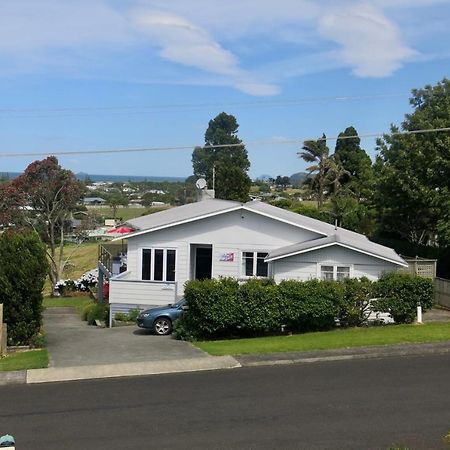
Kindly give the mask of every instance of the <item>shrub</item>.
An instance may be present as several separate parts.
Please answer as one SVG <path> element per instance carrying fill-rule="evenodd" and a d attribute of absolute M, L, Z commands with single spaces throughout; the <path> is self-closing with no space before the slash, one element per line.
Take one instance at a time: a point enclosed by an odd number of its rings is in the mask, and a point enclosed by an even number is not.
<path fill-rule="evenodd" d="M 396 323 L 409 323 L 413 322 L 416 316 L 416 309 L 418 305 L 422 306 L 424 311 L 432 307 L 433 303 L 433 285 L 432 280 L 415 276 L 409 274 L 392 272 L 384 274 L 375 284 L 375 294 L 378 299 L 376 302 L 376 309 L 382 312 L 387 312 L 391 314 Z"/>
<path fill-rule="evenodd" d="M 189 329 L 193 336 L 200 337 L 225 336 L 233 335 L 240 321 L 238 303 L 239 285 L 236 280 L 229 278 L 224 278 L 220 279 L 200 280 L 194 280 L 187 283 L 185 289 L 185 297 L 189 306 L 189 310 L 183 321 L 186 327 Z"/>
<path fill-rule="evenodd" d="M 128 321 L 136 322 L 136 321 L 138 317 L 141 312 L 142 311 L 138 308 L 133 308 L 129 310 L 127 317 L 128 317 Z"/>
<path fill-rule="evenodd" d="M 332 328 L 335 324 L 335 319 L 339 312 L 339 307 L 342 302 L 343 294 L 343 289 L 342 284 L 330 281 L 314 280 L 310 280 L 302 282 L 288 280 L 280 283 L 278 288 L 280 293 L 280 308 L 282 319 L 289 329 L 296 331 L 303 331 L 322 330 Z"/>
<path fill-rule="evenodd" d="M 279 330 L 282 325 L 279 300 L 279 291 L 276 285 L 272 284 L 268 284 L 265 280 L 252 279 L 240 286 L 239 291 L 238 313 L 239 319 L 238 328 L 245 334 L 259 334 Z"/>
<path fill-rule="evenodd" d="M 109 312 L 109 305 L 105 303 L 99 303 L 93 302 L 88 304 L 83 308 L 82 315 L 82 319 L 87 321 L 89 325 L 94 325 L 96 320 L 99 320 L 103 322 L 108 322 Z"/>
<path fill-rule="evenodd" d="M 128 321 L 128 315 L 126 313 L 118 312 L 116 312 L 114 318 L 118 321 Z"/>
<path fill-rule="evenodd" d="M 27 345 L 40 330 L 42 315 L 42 292 L 48 269 L 45 247 L 37 234 L 30 231 L 21 231 L 11 230 L 4 233 L 0 236 L 0 302 L 4 304 L 4 320 L 8 327 L 8 344 L 13 345 Z"/>
<path fill-rule="evenodd" d="M 371 300 L 373 297 L 374 288 L 373 283 L 368 278 L 364 277 L 359 279 L 351 278 L 346 278 L 343 282 L 344 293 L 338 316 L 341 326 L 360 326 L 366 323 L 371 311 Z"/>

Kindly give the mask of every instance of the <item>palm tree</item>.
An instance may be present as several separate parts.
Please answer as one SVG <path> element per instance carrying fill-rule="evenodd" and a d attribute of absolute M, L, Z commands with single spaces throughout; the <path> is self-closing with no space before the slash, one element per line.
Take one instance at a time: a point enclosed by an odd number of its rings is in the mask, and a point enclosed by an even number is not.
<path fill-rule="evenodd" d="M 317 140 L 311 140 L 305 141 L 301 152 L 298 152 L 298 156 L 308 163 L 316 163 L 305 169 L 311 174 L 315 174 L 313 182 L 317 187 L 317 195 L 318 207 L 322 208 L 325 194 L 325 188 L 327 181 L 327 173 L 330 166 L 330 158 L 329 149 L 326 144 L 326 137 L 324 133 L 321 138 Z"/>

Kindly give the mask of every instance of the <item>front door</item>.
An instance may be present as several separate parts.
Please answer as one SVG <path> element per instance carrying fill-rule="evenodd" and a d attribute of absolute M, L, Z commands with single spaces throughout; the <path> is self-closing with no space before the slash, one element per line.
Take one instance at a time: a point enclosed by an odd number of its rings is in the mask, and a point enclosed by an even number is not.
<path fill-rule="evenodd" d="M 212 276 L 212 245 L 207 247 L 196 247 L 195 252 L 195 279 L 210 279 Z"/>

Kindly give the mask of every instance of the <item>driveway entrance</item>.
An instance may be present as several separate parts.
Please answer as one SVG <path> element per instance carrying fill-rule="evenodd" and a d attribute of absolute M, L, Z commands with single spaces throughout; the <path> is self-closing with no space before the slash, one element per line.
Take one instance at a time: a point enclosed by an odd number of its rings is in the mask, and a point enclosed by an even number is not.
<path fill-rule="evenodd" d="M 156 361 L 163 361 L 203 357 L 208 358 L 207 354 L 194 347 L 189 343 L 175 340 L 169 336 L 154 336 L 136 326 L 130 326 L 110 328 L 101 328 L 90 326 L 85 322 L 81 321 L 80 316 L 74 308 L 49 308 L 44 311 L 44 327 L 46 335 L 51 367 L 68 367 Z"/>

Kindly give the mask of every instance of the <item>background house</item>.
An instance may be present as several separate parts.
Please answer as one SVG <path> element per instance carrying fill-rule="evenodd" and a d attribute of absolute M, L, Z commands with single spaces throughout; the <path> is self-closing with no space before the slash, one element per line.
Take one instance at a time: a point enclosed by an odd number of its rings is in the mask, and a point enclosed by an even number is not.
<path fill-rule="evenodd" d="M 110 278 L 109 300 L 112 314 L 135 307 L 145 307 L 171 303 L 183 295 L 184 283 L 189 280 L 225 276 L 244 280 L 253 277 L 273 277 L 277 283 L 284 279 L 306 280 L 312 278 L 335 279 L 366 276 L 371 279 L 376 279 L 384 272 L 407 266 L 406 262 L 392 249 L 371 242 L 365 236 L 304 216 L 257 201 L 243 203 L 213 199 L 208 199 L 127 221 L 136 231 L 118 239 L 100 258 L 100 272 Z M 126 252 L 126 271 L 120 262 Z"/>

